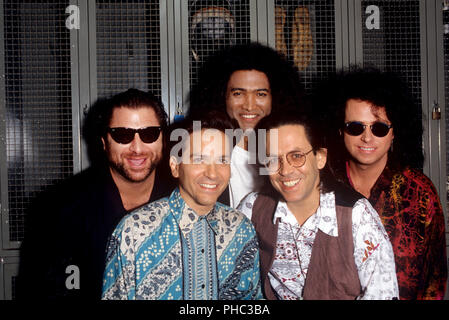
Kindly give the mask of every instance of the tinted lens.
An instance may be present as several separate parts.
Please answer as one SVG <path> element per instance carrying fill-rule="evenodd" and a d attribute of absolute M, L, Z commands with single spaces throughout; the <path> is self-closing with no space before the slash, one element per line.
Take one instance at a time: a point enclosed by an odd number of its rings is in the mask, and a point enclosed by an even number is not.
<path fill-rule="evenodd" d="M 136 131 L 137 130 L 126 128 L 109 128 L 109 132 L 113 140 L 121 144 L 127 144 L 131 142 L 134 138 Z"/>
<path fill-rule="evenodd" d="M 383 137 L 387 135 L 391 127 L 391 126 L 381 122 L 375 122 L 371 127 L 372 134 L 378 137 Z"/>
<path fill-rule="evenodd" d="M 161 129 L 160 127 L 146 127 L 148 128 L 139 129 L 139 131 L 140 139 L 145 143 L 152 143 L 156 141 L 158 139 Z"/>
<path fill-rule="evenodd" d="M 128 128 L 118 127 L 116 128 L 109 128 L 109 132 L 111 135 L 112 139 L 118 143 L 123 144 L 127 144 L 133 141 L 136 133 L 139 133 L 140 139 L 145 143 L 152 143 L 158 139 L 161 129 L 160 127 L 148 127 L 140 129 L 134 129 Z"/>
<path fill-rule="evenodd" d="M 352 136 L 358 136 L 362 134 L 364 130 L 364 126 L 362 123 L 358 122 L 348 122 L 347 124 L 346 122 L 344 129 L 346 133 Z"/>
<path fill-rule="evenodd" d="M 304 165 L 305 164 L 306 156 L 305 154 L 298 152 L 292 152 L 287 155 L 287 161 L 294 167 L 300 167 Z"/>

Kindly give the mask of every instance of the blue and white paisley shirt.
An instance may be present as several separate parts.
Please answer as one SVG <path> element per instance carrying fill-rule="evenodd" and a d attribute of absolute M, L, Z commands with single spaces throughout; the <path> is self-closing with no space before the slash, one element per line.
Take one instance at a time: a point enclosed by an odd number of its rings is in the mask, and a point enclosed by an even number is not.
<path fill-rule="evenodd" d="M 185 202 L 176 188 L 169 198 L 164 198 L 137 209 L 123 218 L 111 236 L 109 243 L 103 282 L 102 299 L 160 299 L 164 300 L 179 299 L 240 299 L 262 299 L 259 272 L 259 255 L 256 234 L 251 222 L 241 213 L 218 202 L 212 211 L 205 216 L 198 216 Z"/>

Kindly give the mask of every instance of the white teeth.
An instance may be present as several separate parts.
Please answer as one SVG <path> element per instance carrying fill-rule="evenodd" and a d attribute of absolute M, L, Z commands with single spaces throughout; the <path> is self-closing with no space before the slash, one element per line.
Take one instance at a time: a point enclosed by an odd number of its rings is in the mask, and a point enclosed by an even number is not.
<path fill-rule="evenodd" d="M 202 187 L 210 189 L 216 188 L 218 186 L 215 184 L 200 184 Z"/>
<path fill-rule="evenodd" d="M 131 164 L 135 166 L 138 166 L 143 164 L 145 160 L 146 159 L 128 159 Z"/>
<path fill-rule="evenodd" d="M 241 115 L 242 118 L 248 119 L 252 119 L 257 117 L 257 115 Z"/>
<path fill-rule="evenodd" d="M 375 148 L 361 147 L 360 148 L 361 150 L 366 151 L 373 151 L 374 149 Z"/>
<path fill-rule="evenodd" d="M 297 184 L 298 182 L 299 184 L 300 179 L 296 180 L 286 181 L 281 182 L 286 186 L 289 187 L 291 187 Z"/>

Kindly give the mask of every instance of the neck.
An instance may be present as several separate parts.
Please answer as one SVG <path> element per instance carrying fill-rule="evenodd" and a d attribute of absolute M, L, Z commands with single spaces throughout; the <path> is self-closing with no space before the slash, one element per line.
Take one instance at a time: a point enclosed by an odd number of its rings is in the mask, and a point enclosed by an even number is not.
<path fill-rule="evenodd" d="M 371 190 L 377 180 L 386 166 L 386 162 L 373 165 L 366 165 L 360 164 L 350 160 L 349 163 L 349 172 L 351 180 L 353 184 L 354 189 L 359 192 L 367 198 L 371 197 L 370 196 Z"/>
<path fill-rule="evenodd" d="M 248 151 L 248 138 L 247 136 L 243 136 L 237 144 L 237 146 L 245 150 L 246 151 Z"/>
<path fill-rule="evenodd" d="M 114 181 L 119 191 L 124 208 L 129 211 L 138 207 L 148 202 L 150 198 L 153 189 L 155 178 L 155 170 L 144 180 L 140 182 L 131 182 L 119 174 L 115 172 L 111 168 L 111 174 Z"/>
<path fill-rule="evenodd" d="M 304 224 L 304 222 L 316 212 L 319 207 L 320 203 L 320 192 L 318 187 L 310 194 L 308 199 L 302 201 L 296 202 L 287 202 L 287 205 L 290 211 L 292 212 L 300 226 Z"/>
<path fill-rule="evenodd" d="M 190 197 L 180 185 L 179 187 L 179 191 L 182 198 L 187 205 L 193 210 L 194 210 L 197 215 L 202 216 L 206 215 L 212 210 L 215 205 L 215 203 L 212 205 L 202 205 L 195 202 L 195 200 Z"/>

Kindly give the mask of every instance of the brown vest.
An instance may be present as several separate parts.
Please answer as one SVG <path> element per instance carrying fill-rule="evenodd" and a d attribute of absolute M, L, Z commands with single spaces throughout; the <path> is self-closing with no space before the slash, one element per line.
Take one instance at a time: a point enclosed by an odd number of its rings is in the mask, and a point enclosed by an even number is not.
<path fill-rule="evenodd" d="M 304 299 L 315 300 L 345 300 L 354 299 L 362 293 L 357 270 L 354 260 L 354 249 L 352 231 L 352 206 L 359 197 L 353 194 L 341 204 L 336 201 L 336 210 L 338 229 L 338 237 L 332 237 L 318 230 L 313 246 L 312 253 L 304 288 Z M 262 288 L 267 299 L 274 300 L 278 298 L 270 285 L 268 273 L 274 261 L 277 239 L 278 221 L 272 224 L 277 201 L 268 196 L 260 194 L 253 205 L 252 214 L 252 221 L 255 227 L 259 241 L 260 255 Z M 336 191 L 336 200 L 339 193 Z"/>

